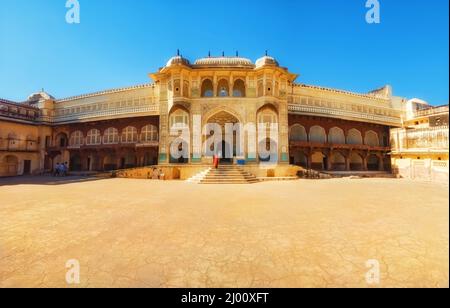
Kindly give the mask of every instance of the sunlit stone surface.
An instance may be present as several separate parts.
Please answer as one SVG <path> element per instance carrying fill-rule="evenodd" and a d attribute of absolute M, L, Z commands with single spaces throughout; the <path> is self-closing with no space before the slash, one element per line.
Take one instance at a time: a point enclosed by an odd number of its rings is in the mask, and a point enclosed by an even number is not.
<path fill-rule="evenodd" d="M 5 179 L 0 184 L 0 214 L 0 287 L 70 287 L 65 280 L 67 259 L 78 259 L 81 266 L 81 287 L 448 287 L 449 254 L 448 185 L 388 179 L 303 181 L 276 182 L 239 186 L 213 186 L 191 185 L 184 182 L 155 182 L 143 180 L 112 179 L 56 185 L 10 185 L 12 180 Z M 366 261 L 370 259 L 378 260 L 381 266 L 381 280 L 379 285 L 368 285 L 366 281 Z"/>

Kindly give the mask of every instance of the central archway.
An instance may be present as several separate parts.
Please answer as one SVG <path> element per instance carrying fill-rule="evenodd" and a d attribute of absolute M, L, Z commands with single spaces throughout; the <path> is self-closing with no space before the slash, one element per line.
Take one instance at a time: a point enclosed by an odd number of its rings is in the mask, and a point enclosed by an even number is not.
<path fill-rule="evenodd" d="M 222 136 L 216 137 L 215 142 L 206 152 L 210 154 L 213 153 L 219 155 L 222 163 L 233 163 L 234 158 L 239 154 L 240 150 L 239 148 L 240 144 L 240 140 L 241 132 L 236 129 L 236 124 L 240 123 L 239 119 L 230 112 L 223 110 L 217 112 L 211 116 L 207 119 L 206 124 L 214 124 L 220 126 Z M 214 132 L 211 130 L 205 132 L 205 139 L 214 136 Z M 226 130 L 226 124 L 233 125 L 233 129 L 231 132 Z"/>

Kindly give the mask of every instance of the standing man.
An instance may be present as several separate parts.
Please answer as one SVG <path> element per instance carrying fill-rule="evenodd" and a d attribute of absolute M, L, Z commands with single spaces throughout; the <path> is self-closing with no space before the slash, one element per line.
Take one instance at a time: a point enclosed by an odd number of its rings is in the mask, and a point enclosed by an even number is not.
<path fill-rule="evenodd" d="M 219 158 L 217 154 L 215 154 L 213 160 L 213 164 L 215 169 L 218 169 L 219 163 Z"/>

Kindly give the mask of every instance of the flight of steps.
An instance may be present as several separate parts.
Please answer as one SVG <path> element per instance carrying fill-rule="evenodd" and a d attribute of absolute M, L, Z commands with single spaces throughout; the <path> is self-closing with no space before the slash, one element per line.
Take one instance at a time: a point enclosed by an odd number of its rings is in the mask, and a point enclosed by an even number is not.
<path fill-rule="evenodd" d="M 189 179 L 188 182 L 202 184 L 250 184 L 257 183 L 258 179 L 253 175 L 245 171 L 238 166 L 232 165 L 220 165 L 218 169 L 210 168 L 204 171 Z"/>

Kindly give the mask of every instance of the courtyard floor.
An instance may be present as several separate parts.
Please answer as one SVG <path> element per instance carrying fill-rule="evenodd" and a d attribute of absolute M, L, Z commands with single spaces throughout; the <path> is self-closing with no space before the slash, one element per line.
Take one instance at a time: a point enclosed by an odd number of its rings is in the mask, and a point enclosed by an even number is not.
<path fill-rule="evenodd" d="M 404 287 L 449 287 L 449 203 L 448 185 L 392 179 L 371 179 L 303 180 L 283 182 L 270 182 L 244 186 L 224 185 L 203 186 L 178 181 L 168 182 L 122 179 L 87 180 L 75 178 L 68 181 L 49 178 L 17 179 L 0 179 L 0 287 L 70 287 L 66 282 L 66 261 L 76 259 L 80 265 L 80 287 Z M 370 285 L 366 279 L 368 260 L 377 260 L 380 265 L 380 284 Z"/>

